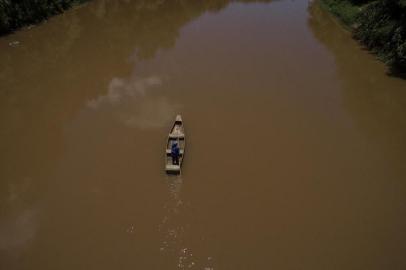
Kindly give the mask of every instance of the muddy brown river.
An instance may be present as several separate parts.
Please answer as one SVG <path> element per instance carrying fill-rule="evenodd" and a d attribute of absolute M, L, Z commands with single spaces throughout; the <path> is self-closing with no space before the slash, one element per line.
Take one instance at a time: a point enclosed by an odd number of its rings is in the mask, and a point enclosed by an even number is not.
<path fill-rule="evenodd" d="M 178 1 L 123 1 L 96 0 L 33 27 L 0 38 L 0 270 L 171 269 L 234 270 L 262 269 L 297 270 L 405 270 L 406 263 L 406 80 L 388 75 L 385 66 L 357 44 L 346 31 L 316 4 L 307 0 L 255 1 L 200 0 Z M 168 132 L 177 113 L 184 117 L 187 140 L 186 154 L 181 177 L 167 176 L 164 171 L 164 149 Z"/>

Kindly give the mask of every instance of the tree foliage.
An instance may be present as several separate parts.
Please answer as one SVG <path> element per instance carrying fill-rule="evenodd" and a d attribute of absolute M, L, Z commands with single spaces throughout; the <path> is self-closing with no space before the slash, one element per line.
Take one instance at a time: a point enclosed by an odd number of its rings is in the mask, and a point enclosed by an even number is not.
<path fill-rule="evenodd" d="M 57 14 L 68 8 L 73 4 L 82 1 L 78 0 L 0 0 L 0 35 L 14 30 L 22 26 L 34 23 L 37 23 L 47 18 L 52 15 Z"/>
<path fill-rule="evenodd" d="M 322 0 L 322 3 L 334 14 L 340 18 L 343 22 L 354 30 L 354 35 L 361 43 L 374 52 L 383 60 L 396 70 L 401 71 L 406 71 L 406 0 Z"/>
<path fill-rule="evenodd" d="M 382 0 L 378 1 L 374 1 L 364 7 L 362 11 L 357 18 L 358 26 L 355 31 L 355 35 L 361 42 L 374 51 L 383 59 L 395 68 L 406 69 L 406 0 Z"/>

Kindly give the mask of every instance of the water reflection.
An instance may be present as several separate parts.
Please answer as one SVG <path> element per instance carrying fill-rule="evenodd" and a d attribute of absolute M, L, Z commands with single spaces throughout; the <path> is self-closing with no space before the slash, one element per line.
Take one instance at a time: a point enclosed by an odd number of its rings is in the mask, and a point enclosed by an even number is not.
<path fill-rule="evenodd" d="M 0 259 L 5 263 L 17 261 L 24 252 L 32 243 L 36 237 L 39 226 L 39 213 L 37 202 L 30 200 L 31 194 L 30 194 L 33 190 L 32 184 L 33 182 L 31 178 L 27 177 L 19 182 L 6 182 L 7 187 L 8 188 L 2 191 L 5 192 L 4 196 L 0 197 L 0 201 L 2 206 L 2 210 L 0 213 Z"/>
<path fill-rule="evenodd" d="M 385 150 L 389 156 L 397 155 L 393 162 L 398 162 L 398 160 L 404 160 L 406 151 L 406 144 L 403 142 L 406 135 L 406 120 L 404 116 L 406 113 L 406 82 L 401 79 L 388 76 L 384 64 L 379 62 L 376 58 L 365 51 L 352 39 L 350 33 L 346 32 L 342 28 L 331 16 L 321 9 L 317 1 L 313 1 L 309 8 L 310 15 L 308 23 L 317 39 L 320 40 L 333 55 L 336 63 L 337 74 L 341 84 L 343 104 L 349 113 L 359 129 L 365 136 L 381 146 L 380 148 Z"/>
<path fill-rule="evenodd" d="M 190 266 L 194 260 L 186 243 L 181 240 L 187 229 L 187 219 L 182 216 L 184 205 L 180 197 L 181 179 L 168 183 L 171 200 L 162 201 L 168 190 L 162 191 L 159 184 L 151 179 L 161 178 L 161 142 L 167 131 L 162 129 L 180 107 L 166 93 L 166 79 L 155 72 L 137 72 L 139 66 L 155 57 L 160 52 L 174 47 L 183 27 L 206 12 L 217 12 L 232 2 L 228 0 L 190 1 L 139 0 L 133 1 L 95 0 L 35 27 L 18 32 L 0 39 L 0 148 L 2 152 L 0 170 L 0 201 L 3 206 L 0 213 L 0 243 L 2 267 L 9 269 L 25 269 L 44 268 L 45 262 L 50 269 L 70 269 L 89 264 L 89 258 L 98 258 L 100 269 L 114 269 L 124 261 L 134 268 L 150 269 L 151 262 L 142 260 L 154 252 L 164 240 L 173 251 L 174 265 Z M 134 242 L 153 246 L 134 252 Z M 156 226 L 162 221 L 161 238 L 155 240 Z M 33 182 L 23 196 L 18 191 L 26 188 L 26 178 Z M 17 263 L 11 260 L 24 249 L 24 257 Z M 45 206 L 38 215 L 37 205 Z M 166 204 L 166 210 L 160 214 L 162 204 Z M 142 181 L 137 178 L 141 171 L 143 175 Z M 38 235 L 39 223 L 43 233 Z"/>
<path fill-rule="evenodd" d="M 109 85 L 107 94 L 88 101 L 88 107 L 95 110 L 104 109 L 108 109 L 117 117 L 119 121 L 129 127 L 145 129 L 150 128 L 160 128 L 165 126 L 172 120 L 172 116 L 176 114 L 178 106 L 170 102 L 164 96 L 154 95 L 153 91 L 159 89 L 162 85 L 162 79 L 157 76 L 152 76 L 144 78 L 138 78 L 135 74 L 128 79 L 118 78 L 113 78 Z"/>
<path fill-rule="evenodd" d="M 49 173 L 55 166 L 64 149 L 63 138 L 65 125 L 73 120 L 89 101 L 97 101 L 99 97 L 106 96 L 106 88 L 119 84 L 135 84 L 134 65 L 138 65 L 140 59 L 152 59 L 158 51 L 174 46 L 182 27 L 206 12 L 215 12 L 227 6 L 232 1 L 226 0 L 198 1 L 164 1 L 160 0 L 146 1 L 126 1 L 96 0 L 32 28 L 18 32 L 0 39 L 0 120 L 2 149 L 1 176 L 7 182 L 16 182 L 28 175 L 38 176 L 39 181 L 46 183 Z M 177 108 L 163 95 L 157 98 L 147 95 L 142 106 L 139 98 L 134 106 L 126 105 L 131 110 L 141 110 L 137 113 L 116 111 L 118 117 L 127 125 L 144 128 L 161 126 L 167 120 L 164 116 Z M 4 181 L 0 190 L 6 190 Z M 18 46 L 9 46 L 15 44 L 18 40 Z M 133 108 L 136 104 L 141 107 Z"/>
<path fill-rule="evenodd" d="M 23 249 L 26 247 L 29 241 L 33 239 L 36 233 L 38 226 L 37 215 L 37 211 L 32 208 L 22 210 L 22 212 L 13 214 L 14 217 L 4 218 L 0 223 L 0 250 L 5 251 L 13 251 L 15 255 L 20 253 L 22 248 Z"/>
<path fill-rule="evenodd" d="M 405 238 L 404 229 L 406 221 L 404 215 L 406 185 L 404 180 L 406 175 L 406 140 L 406 81 L 401 79 L 388 76 L 385 65 L 377 60 L 375 56 L 363 50 L 339 24 L 332 19 L 330 15 L 321 9 L 317 2 L 313 2 L 309 8 L 310 16 L 308 23 L 315 36 L 331 54 L 335 62 L 336 71 L 343 107 L 352 121 L 352 126 L 356 131 L 358 140 L 348 151 L 348 161 L 350 156 L 363 155 L 362 159 L 354 163 L 359 176 L 353 179 L 350 185 L 346 185 L 345 193 L 353 192 L 358 188 L 357 196 L 351 199 L 351 206 L 346 209 L 347 213 L 356 208 L 363 209 L 349 221 L 369 220 L 361 228 L 358 233 L 353 233 L 357 225 L 351 224 L 351 247 L 360 242 L 359 236 L 365 233 L 364 240 L 366 244 L 361 248 L 357 248 L 357 253 L 366 258 L 369 264 L 358 268 L 370 269 L 374 268 L 379 269 L 387 265 L 399 269 L 404 268 L 403 254 Z M 343 177 L 340 181 L 345 181 L 349 178 Z M 341 227 L 340 231 L 346 231 L 345 227 Z"/>

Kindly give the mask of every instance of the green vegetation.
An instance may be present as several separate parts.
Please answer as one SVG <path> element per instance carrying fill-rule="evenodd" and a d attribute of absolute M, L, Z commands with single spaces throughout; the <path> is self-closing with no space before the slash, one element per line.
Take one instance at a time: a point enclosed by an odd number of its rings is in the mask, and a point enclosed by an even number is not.
<path fill-rule="evenodd" d="M 349 1 L 345 0 L 322 0 L 321 5 L 326 9 L 327 9 L 336 16 L 347 26 L 353 26 L 355 23 L 357 17 L 360 12 L 360 8 Z"/>
<path fill-rule="evenodd" d="M 40 22 L 52 15 L 54 15 L 62 12 L 70 7 L 74 4 L 84 2 L 84 0 L 0 0 L 0 34 L 8 33 L 23 26 Z"/>
<path fill-rule="evenodd" d="M 406 0 L 321 0 L 321 5 L 339 18 L 346 25 L 352 29 L 355 38 L 357 39 L 370 50 L 375 53 L 395 71 L 406 72 Z"/>

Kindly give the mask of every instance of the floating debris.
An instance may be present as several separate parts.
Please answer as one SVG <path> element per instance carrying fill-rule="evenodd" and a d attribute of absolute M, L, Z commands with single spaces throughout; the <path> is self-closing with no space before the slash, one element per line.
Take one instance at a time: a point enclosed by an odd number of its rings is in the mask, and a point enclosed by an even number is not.
<path fill-rule="evenodd" d="M 126 231 L 127 233 L 132 234 L 133 234 L 135 230 L 133 225 L 129 227 Z"/>
<path fill-rule="evenodd" d="M 16 46 L 20 45 L 20 42 L 18 41 L 13 41 L 9 43 L 9 46 L 14 47 L 18 47 Z"/>

